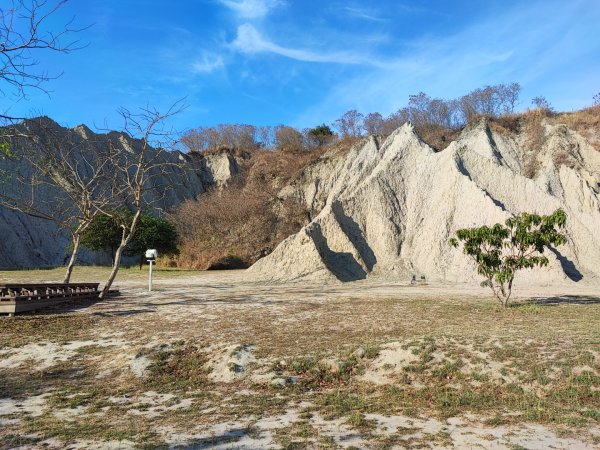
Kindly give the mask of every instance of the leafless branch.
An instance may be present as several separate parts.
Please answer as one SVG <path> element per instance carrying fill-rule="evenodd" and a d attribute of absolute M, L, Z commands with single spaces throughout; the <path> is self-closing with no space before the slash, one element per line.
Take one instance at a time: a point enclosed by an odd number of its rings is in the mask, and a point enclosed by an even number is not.
<path fill-rule="evenodd" d="M 121 227 L 121 242 L 115 253 L 113 268 L 101 294 L 102 298 L 107 294 L 118 272 L 123 251 L 134 237 L 142 211 L 152 205 L 165 194 L 165 190 L 159 193 L 152 179 L 166 175 L 169 167 L 180 166 L 180 163 L 169 161 L 166 151 L 174 141 L 176 134 L 168 125 L 168 119 L 182 111 L 185 107 L 183 100 L 176 102 L 164 113 L 150 107 L 142 108 L 136 113 L 123 108 L 119 111 L 124 123 L 123 133 L 114 133 L 110 144 L 111 150 L 109 154 L 111 170 L 118 174 L 117 178 L 118 182 L 113 185 L 112 198 L 121 198 L 133 214 L 130 220 L 124 221 L 117 212 L 104 209 L 104 213 L 114 218 Z M 147 195 L 150 190 L 154 191 L 155 195 Z"/>
<path fill-rule="evenodd" d="M 26 98 L 29 89 L 36 89 L 48 94 L 44 87 L 45 83 L 60 76 L 62 74 L 51 74 L 44 70 L 38 70 L 39 62 L 35 55 L 41 52 L 48 52 L 69 53 L 87 46 L 78 40 L 70 37 L 90 27 L 79 28 L 74 26 L 74 18 L 69 20 L 56 31 L 49 26 L 50 18 L 69 1 L 63 0 L 52 2 L 45 0 L 7 0 L 7 5 L 0 8 L 0 95 L 5 96 L 11 93 L 18 99 Z M 22 120 L 23 118 L 13 117 L 3 112 L 0 119 L 9 120 Z"/>
<path fill-rule="evenodd" d="M 73 245 L 73 251 L 65 278 L 68 283 L 76 258 L 82 233 L 88 228 L 99 211 L 114 202 L 112 195 L 115 175 L 109 168 L 110 159 L 103 148 L 103 143 L 84 138 L 73 130 L 64 130 L 46 117 L 27 121 L 19 125 L 2 129 L 4 138 L 9 140 L 14 160 L 4 172 L 4 178 L 11 184 L 0 191 L 0 206 L 24 213 L 30 216 L 51 221 L 71 234 Z"/>

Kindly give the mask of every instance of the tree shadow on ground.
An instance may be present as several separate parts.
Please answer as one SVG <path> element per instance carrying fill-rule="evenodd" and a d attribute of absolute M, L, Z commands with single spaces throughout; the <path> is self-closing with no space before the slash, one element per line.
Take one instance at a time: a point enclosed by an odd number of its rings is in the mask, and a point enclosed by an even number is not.
<path fill-rule="evenodd" d="M 177 448 L 188 450 L 194 450 L 211 449 L 217 446 L 222 446 L 227 445 L 227 448 L 239 448 L 235 443 L 252 433 L 248 428 L 235 428 L 217 435 L 206 438 L 202 438 L 181 446 L 177 446 Z"/>
<path fill-rule="evenodd" d="M 76 312 L 83 310 L 100 302 L 102 300 L 96 299 L 84 298 L 82 299 L 73 299 L 65 301 L 57 300 L 57 303 L 45 306 L 41 308 L 29 311 L 16 313 L 20 316 L 32 315 L 36 316 L 53 315 Z"/>
<path fill-rule="evenodd" d="M 63 382 L 70 379 L 74 382 L 84 379 L 89 375 L 84 366 L 64 367 L 59 365 L 54 367 L 40 370 L 33 377 L 31 372 L 27 369 L 19 368 L 3 370 L 3 375 L 0 379 L 0 399 L 21 399 L 49 392 L 49 389 L 57 382 Z"/>
<path fill-rule="evenodd" d="M 142 306 L 155 307 L 160 307 L 176 305 L 181 306 L 204 306 L 227 305 L 238 305 L 242 304 L 246 305 L 265 306 L 279 306 L 283 304 L 282 301 L 263 299 L 251 296 L 232 295 L 226 298 L 211 299 L 201 298 L 181 298 L 183 299 L 164 302 L 151 302 L 143 303 Z M 308 302 L 300 301 L 286 301 L 285 305 L 294 304 L 302 304 Z"/>
<path fill-rule="evenodd" d="M 519 306 L 532 305 L 545 305 L 549 306 L 570 305 L 585 305 L 600 304 L 600 297 L 596 296 L 580 295 L 561 295 L 563 296 L 541 297 L 535 297 L 519 305 Z"/>
<path fill-rule="evenodd" d="M 156 309 L 129 309 L 127 310 L 117 310 L 101 311 L 92 313 L 93 316 L 105 317 L 126 316 L 130 316 L 147 313 L 156 312 Z"/>

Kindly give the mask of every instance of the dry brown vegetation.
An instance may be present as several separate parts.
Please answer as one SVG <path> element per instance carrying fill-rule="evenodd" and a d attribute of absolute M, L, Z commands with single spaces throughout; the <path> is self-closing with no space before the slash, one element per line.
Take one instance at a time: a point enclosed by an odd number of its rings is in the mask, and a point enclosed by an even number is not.
<path fill-rule="evenodd" d="M 510 133 L 519 133 L 521 130 L 521 126 L 524 119 L 524 113 L 516 113 L 514 114 L 507 114 L 496 117 L 492 117 L 488 118 L 488 125 L 492 131 L 499 133 L 505 134 Z"/>
<path fill-rule="evenodd" d="M 26 315 L 0 321 L 0 421 L 0 448 L 20 445 L 81 446 L 227 446 L 253 448 L 347 448 L 349 438 L 357 448 L 428 447 L 434 445 L 458 448 L 496 447 L 501 448 L 593 448 L 600 443 L 599 347 L 597 321 L 600 299 L 590 293 L 522 299 L 506 311 L 481 298 L 477 290 L 362 283 L 357 286 L 285 285 L 265 286 L 243 282 L 237 272 L 209 273 L 173 280 L 161 275 L 154 294 L 143 293 L 144 278 L 123 282 L 121 297 L 82 308 Z M 220 358 L 230 362 L 237 351 L 251 352 L 253 361 L 219 365 Z M 143 375 L 136 375 L 130 363 L 146 357 L 148 365 Z M 39 271 L 19 275 L 38 280 Z M 229 373 L 229 382 L 214 378 Z M 0 280 L 15 275 L 0 272 Z M 54 271 L 43 278 L 60 275 Z"/>
<path fill-rule="evenodd" d="M 488 118 L 488 123 L 491 129 L 496 132 L 505 134 L 509 133 L 523 136 L 524 147 L 522 155 L 523 175 L 529 178 L 534 178 L 541 168 L 541 163 L 539 160 L 539 153 L 545 145 L 547 141 L 546 132 L 544 126 L 544 120 L 553 119 L 561 116 L 557 115 L 548 109 L 540 108 L 535 108 L 522 113 L 502 115 L 497 117 L 492 117 Z M 571 167 L 573 163 L 569 154 L 564 151 L 559 154 L 555 154 L 553 159 L 556 164 L 563 164 Z"/>
<path fill-rule="evenodd" d="M 587 139 L 594 147 L 600 151 L 600 104 L 577 112 L 561 114 L 557 119 L 557 121 L 565 124 L 579 133 Z"/>
<path fill-rule="evenodd" d="M 296 152 L 280 152 L 255 150 L 250 158 L 242 163 L 241 171 L 225 189 L 216 189 L 192 201 L 188 201 L 181 205 L 173 215 L 173 220 L 177 224 L 182 240 L 180 244 L 180 254 L 172 261 L 175 266 L 200 269 L 231 268 L 247 267 L 273 250 L 283 239 L 296 232 L 306 223 L 308 215 L 304 206 L 298 201 L 292 198 L 280 198 L 277 192 L 306 165 L 320 156 L 324 150 L 319 150 Z"/>
<path fill-rule="evenodd" d="M 360 141 L 360 137 L 349 134 L 323 147 L 309 151 L 277 151 L 252 148 L 230 148 L 223 146 L 205 150 L 204 154 L 227 153 L 239 159 L 241 172 L 223 189 L 216 189 L 180 206 L 171 218 L 177 223 L 182 237 L 180 255 L 167 262 L 170 266 L 199 269 L 216 268 L 238 268 L 247 267 L 270 252 L 283 240 L 300 229 L 307 221 L 309 213 L 298 199 L 279 197 L 279 191 L 299 175 L 306 166 L 324 154 L 333 155 L 340 152 L 345 152 Z M 470 126 L 484 119 L 493 131 L 505 134 L 521 135 L 524 143 L 524 149 L 522 154 L 523 174 L 531 179 L 542 169 L 539 155 L 547 140 L 544 121 L 548 120 L 554 123 L 564 123 L 585 136 L 600 149 L 600 138 L 597 131 L 600 124 L 600 105 L 574 113 L 557 114 L 548 109 L 537 108 L 521 113 L 510 113 L 495 115 L 473 114 L 469 122 Z M 423 119 L 415 125 L 415 130 L 422 140 L 437 151 L 443 151 L 465 128 L 445 125 Z M 552 157 L 555 164 L 573 167 L 578 163 L 567 149 L 555 153 Z M 426 106 L 435 101 L 429 98 Z M 283 127 L 279 130 L 291 131 Z"/>
<path fill-rule="evenodd" d="M 437 152 L 444 150 L 460 133 L 463 129 L 458 129 L 446 127 L 439 125 L 431 124 L 429 125 L 416 126 L 415 129 L 420 138 Z"/>
<path fill-rule="evenodd" d="M 548 139 L 543 123 L 546 120 L 553 124 L 565 124 L 571 129 L 581 134 L 596 148 L 600 151 L 600 105 L 571 113 L 554 113 L 550 110 L 538 108 L 519 114 L 496 118 L 492 120 L 493 126 L 499 126 L 510 132 L 523 133 L 525 145 L 523 157 L 524 175 L 530 178 L 534 177 L 540 169 L 541 165 L 538 156 Z M 577 162 L 570 149 L 557 150 L 552 156 L 553 162 L 557 167 L 563 165 L 572 168 L 576 166 Z"/>

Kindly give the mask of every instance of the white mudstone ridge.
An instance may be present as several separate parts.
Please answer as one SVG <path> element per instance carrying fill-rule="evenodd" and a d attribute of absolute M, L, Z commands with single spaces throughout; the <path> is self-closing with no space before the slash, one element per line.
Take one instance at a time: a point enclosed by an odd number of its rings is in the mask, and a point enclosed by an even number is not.
<path fill-rule="evenodd" d="M 533 180 L 523 175 L 527 148 L 522 135 L 495 133 L 482 121 L 469 127 L 446 149 L 437 153 L 419 138 L 410 124 L 406 124 L 381 143 L 373 136 L 346 153 L 327 155 L 307 168 L 299 181 L 283 190 L 279 195 L 300 197 L 314 213 L 312 221 L 299 232 L 285 240 L 271 253 L 249 269 L 249 274 L 260 279 L 276 281 L 305 280 L 343 282 L 378 276 L 401 279 L 424 275 L 430 280 L 458 282 L 478 279 L 473 266 L 461 250 L 450 247 L 447 242 L 456 229 L 502 222 L 511 215 L 525 211 L 546 214 L 563 207 L 568 216 L 567 232 L 568 243 L 548 253 L 550 264 L 545 268 L 522 272 L 518 278 L 544 283 L 577 282 L 597 282 L 600 271 L 600 213 L 598 188 L 600 180 L 600 153 L 581 136 L 561 125 L 545 125 L 546 139 L 543 148 L 537 150 L 539 169 Z M 570 167 L 556 163 L 559 152 L 569 154 Z"/>

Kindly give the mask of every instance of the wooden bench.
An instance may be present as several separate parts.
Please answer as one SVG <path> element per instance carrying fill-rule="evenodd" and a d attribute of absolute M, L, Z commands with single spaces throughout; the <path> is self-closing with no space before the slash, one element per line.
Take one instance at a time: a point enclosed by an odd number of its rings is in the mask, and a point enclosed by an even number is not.
<path fill-rule="evenodd" d="M 25 284 L 9 283 L 7 284 L 0 284 L 0 313 L 12 315 L 16 313 L 34 310 L 58 303 L 75 299 L 97 299 L 100 293 L 98 289 L 99 283 L 70 283 L 66 284 L 58 283 L 39 283 Z"/>

